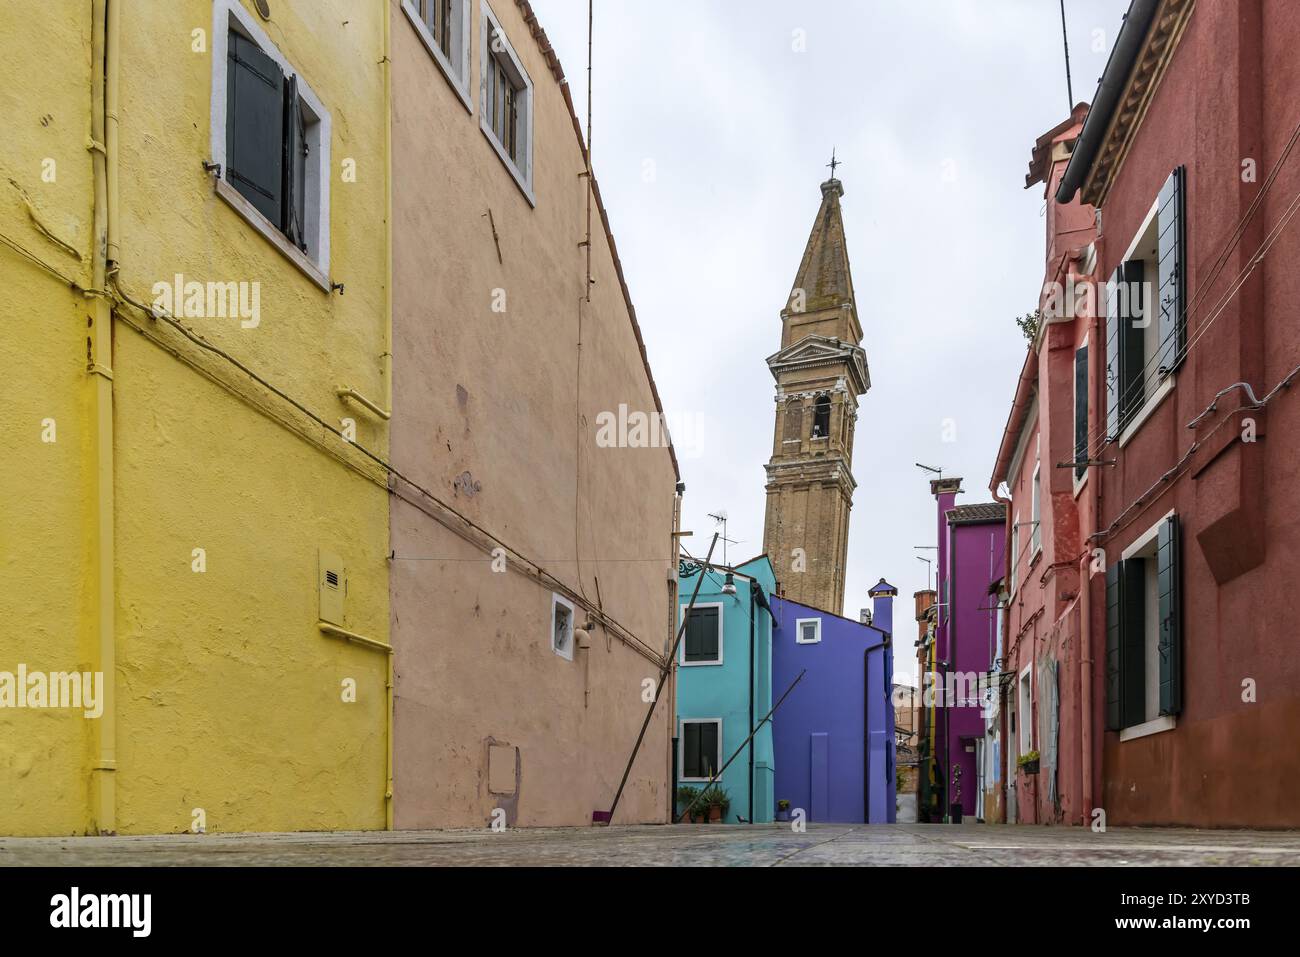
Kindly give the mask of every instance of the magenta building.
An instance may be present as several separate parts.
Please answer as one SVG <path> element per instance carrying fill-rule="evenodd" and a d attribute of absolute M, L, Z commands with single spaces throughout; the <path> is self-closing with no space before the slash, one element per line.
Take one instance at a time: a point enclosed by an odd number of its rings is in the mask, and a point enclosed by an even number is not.
<path fill-rule="evenodd" d="M 993 584 L 1001 579 L 1005 565 L 1006 511 L 1003 502 L 956 505 L 955 498 L 961 491 L 961 478 L 944 478 L 930 482 L 937 505 L 938 565 L 935 640 L 936 658 L 934 728 L 936 769 L 941 794 L 940 807 L 948 809 L 950 820 L 957 820 L 956 805 L 961 804 L 961 817 L 977 817 L 986 747 L 993 746 L 987 738 L 982 688 L 1001 671 L 996 661 L 999 618 Z"/>

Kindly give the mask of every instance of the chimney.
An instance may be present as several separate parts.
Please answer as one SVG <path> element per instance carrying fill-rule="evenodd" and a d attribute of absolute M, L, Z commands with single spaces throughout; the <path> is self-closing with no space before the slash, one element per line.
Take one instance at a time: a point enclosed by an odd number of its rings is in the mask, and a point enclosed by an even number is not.
<path fill-rule="evenodd" d="M 897 589 L 882 578 L 869 592 L 872 602 L 872 623 L 877 629 L 892 635 L 893 629 L 893 600 L 898 594 Z"/>
<path fill-rule="evenodd" d="M 929 613 L 936 601 L 937 597 L 936 591 L 932 589 L 918 591 L 914 593 L 915 619 L 918 624 L 918 640 L 924 640 L 927 634 L 928 628 Z"/>

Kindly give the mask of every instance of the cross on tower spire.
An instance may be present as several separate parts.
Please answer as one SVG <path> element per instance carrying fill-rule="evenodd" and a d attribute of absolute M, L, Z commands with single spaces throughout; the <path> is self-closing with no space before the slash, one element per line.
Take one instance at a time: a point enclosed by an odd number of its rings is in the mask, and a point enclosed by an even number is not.
<path fill-rule="evenodd" d="M 831 180 L 835 179 L 835 171 L 837 166 L 843 164 L 836 159 L 836 152 L 833 146 L 832 158 L 831 162 L 827 164 L 831 170 Z"/>

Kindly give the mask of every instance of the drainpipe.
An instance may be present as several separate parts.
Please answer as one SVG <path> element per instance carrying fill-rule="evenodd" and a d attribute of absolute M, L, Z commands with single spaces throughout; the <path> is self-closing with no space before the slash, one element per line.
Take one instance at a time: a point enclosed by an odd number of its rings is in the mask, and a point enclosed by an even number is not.
<path fill-rule="evenodd" d="M 1084 816 L 1083 824 L 1088 825 L 1093 810 L 1095 797 L 1093 786 L 1093 672 L 1094 668 L 1091 636 L 1091 552 L 1085 547 L 1081 560 L 1081 583 L 1080 592 L 1082 599 L 1080 649 L 1081 673 L 1080 681 L 1081 721 L 1081 771 L 1083 791 L 1082 800 Z M 1093 506 L 1090 527 L 1081 528 L 1083 542 L 1088 543 L 1096 529 L 1099 515 L 1101 474 L 1099 470 L 1091 476 Z M 1099 316 L 1092 316 L 1089 329 L 1089 343 L 1099 342 L 1100 330 Z M 1098 396 L 1094 394 L 1092 406 L 1100 416 L 1103 408 Z M 1101 376 L 1098 374 L 1095 392 L 1100 393 Z M 1096 350 L 1090 348 L 1090 360 Z"/>
<path fill-rule="evenodd" d="M 755 591 L 759 586 L 757 580 L 751 580 L 749 590 L 749 617 L 750 621 L 749 650 L 749 708 L 748 719 L 750 728 L 754 729 L 755 643 Z M 749 776 L 748 815 L 749 823 L 754 824 L 754 743 L 751 735 L 748 750 L 748 770 Z"/>
<path fill-rule="evenodd" d="M 1003 697 L 1001 673 L 1005 669 L 1009 655 L 1010 603 L 1004 609 L 1002 642 L 1002 663 L 998 670 L 999 720 L 999 736 L 1004 740 L 1000 755 L 1003 823 L 1006 823 L 1007 790 L 1012 784 L 1008 779 L 1012 769 L 1008 757 L 1009 737 L 1010 733 L 1006 710 L 1006 702 Z M 995 475 L 989 487 L 995 500 L 1003 505 L 1005 518 L 1004 547 L 1004 583 L 1009 583 L 1011 566 L 1014 555 L 1014 531 L 1011 499 L 998 494 L 998 482 Z"/>
<path fill-rule="evenodd" d="M 94 762 L 92 766 L 90 833 L 110 834 L 116 832 L 115 781 L 116 762 L 115 685 L 115 644 L 112 317 L 111 301 L 105 296 L 110 248 L 116 252 L 116 158 L 108 146 L 116 146 L 118 27 L 118 0 L 92 0 L 92 98 L 89 148 L 92 157 L 93 189 L 92 305 L 87 342 L 88 373 L 92 378 L 91 432 L 95 475 L 93 554 L 96 612 L 96 639 L 92 668 L 103 675 L 103 714 L 94 724 Z M 108 134 L 105 127 L 111 117 L 112 131 Z"/>

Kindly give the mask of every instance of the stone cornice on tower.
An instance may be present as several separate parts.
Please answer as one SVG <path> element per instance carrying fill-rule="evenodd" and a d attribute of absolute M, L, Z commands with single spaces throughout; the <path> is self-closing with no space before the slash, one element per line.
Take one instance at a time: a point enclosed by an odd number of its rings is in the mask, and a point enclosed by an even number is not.
<path fill-rule="evenodd" d="M 833 338 L 813 334 L 806 337 L 767 358 L 766 362 L 778 383 L 783 383 L 783 373 L 827 367 L 834 369 L 837 376 L 840 369 L 847 370 L 852 380 L 851 386 L 856 397 L 866 393 L 871 386 L 869 370 L 865 352 L 860 346 Z"/>

